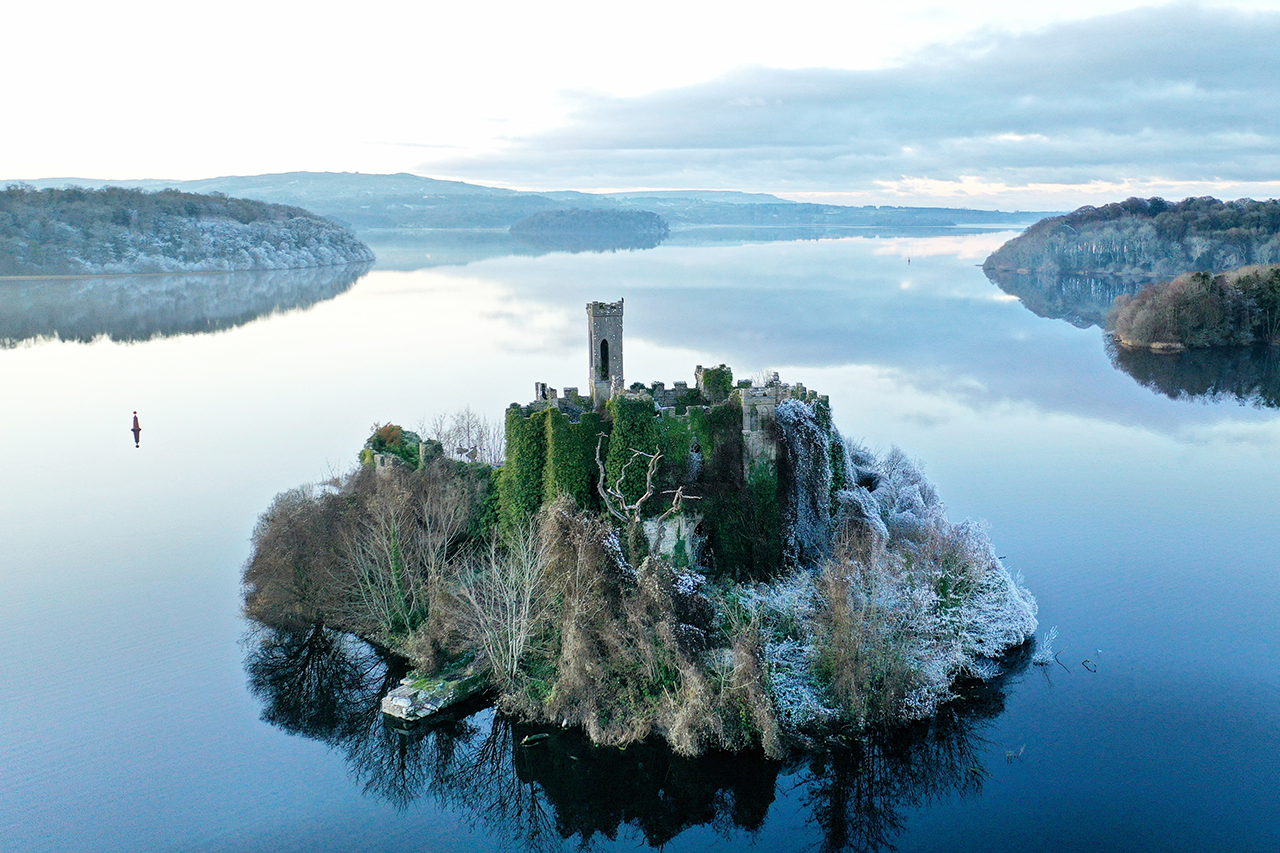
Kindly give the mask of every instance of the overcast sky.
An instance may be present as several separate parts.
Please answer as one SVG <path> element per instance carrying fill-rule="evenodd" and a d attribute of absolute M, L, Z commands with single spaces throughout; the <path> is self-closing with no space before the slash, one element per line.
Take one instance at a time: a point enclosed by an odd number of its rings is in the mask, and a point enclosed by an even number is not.
<path fill-rule="evenodd" d="M 765 5 L 677 0 L 624 4 L 589 2 L 372 2 L 364 5 L 234 0 L 208 5 L 132 0 L 114 4 L 54 1 L 8 9 L 0 69 L 6 81 L 4 134 L 0 134 L 0 177 L 192 178 L 291 170 L 401 171 L 530 189 L 726 188 L 845 203 L 938 204 L 1012 208 L 1065 208 L 1132 195 L 1280 196 L 1280 1 L 1147 5 L 1115 0 L 1053 4 L 1000 0 L 942 5 L 924 0 L 869 4 L 807 0 Z"/>

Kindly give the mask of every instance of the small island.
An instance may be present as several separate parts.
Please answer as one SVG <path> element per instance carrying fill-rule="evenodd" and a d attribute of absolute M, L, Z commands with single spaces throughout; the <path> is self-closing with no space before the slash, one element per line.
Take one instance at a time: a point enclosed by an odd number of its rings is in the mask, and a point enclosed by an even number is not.
<path fill-rule="evenodd" d="M 1245 267 L 1215 275 L 1207 272 L 1188 273 L 1168 281 L 1147 286 L 1132 296 L 1124 295 L 1117 297 L 1108 319 L 1107 328 L 1121 346 L 1128 348 L 1148 348 L 1154 351 L 1177 352 L 1190 348 L 1233 347 L 1280 343 L 1280 265 Z"/>
<path fill-rule="evenodd" d="M 524 218 L 510 226 L 509 233 L 520 241 L 545 249 L 560 249 L 574 252 L 589 251 L 603 252 L 624 249 L 644 249 L 655 248 L 669 236 L 669 224 L 658 214 L 643 210 L 591 209 L 576 209 L 543 211 Z"/>
<path fill-rule="evenodd" d="M 1027 646 L 1037 626 L 1035 598 L 1000 562 L 981 524 L 950 522 L 935 490 L 901 450 L 873 454 L 835 429 L 829 398 L 774 374 L 738 381 L 727 366 L 697 367 L 694 382 L 626 384 L 623 377 L 623 302 L 587 305 L 590 360 L 587 386 L 560 390 L 536 382 L 533 401 L 507 408 L 502 465 L 486 465 L 479 445 L 432 440 L 392 424 L 375 427 L 352 473 L 280 494 L 258 522 L 244 576 L 246 614 L 261 623 L 286 629 L 322 625 L 351 632 L 407 658 L 415 669 L 383 699 L 382 711 L 403 721 L 430 721 L 460 702 L 493 702 L 501 712 L 528 722 L 579 728 L 593 745 L 624 746 L 658 736 L 683 755 L 756 749 L 778 758 L 854 730 L 927 719 L 969 685 L 997 680 Z"/>
<path fill-rule="evenodd" d="M 17 183 L 0 192 L 0 276 L 16 277 L 274 270 L 371 263 L 374 253 L 344 226 L 296 207 L 226 197 L 219 193 L 204 195 L 168 189 L 156 192 L 110 187 L 93 190 L 76 187 L 38 190 Z"/>

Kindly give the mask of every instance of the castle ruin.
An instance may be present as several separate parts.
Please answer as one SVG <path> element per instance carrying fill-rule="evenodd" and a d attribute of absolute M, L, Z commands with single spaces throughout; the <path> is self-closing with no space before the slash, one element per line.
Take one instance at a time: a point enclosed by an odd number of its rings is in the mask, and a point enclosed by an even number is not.
<path fill-rule="evenodd" d="M 759 459 L 775 459 L 776 448 L 765 436 L 779 404 L 788 399 L 829 407 L 829 397 L 815 393 L 800 383 L 782 383 L 777 372 L 770 373 L 760 385 L 750 378 L 731 383 L 731 373 L 727 367 L 707 368 L 697 364 L 693 390 L 686 381 L 675 381 L 669 389 L 661 380 L 648 385 L 637 382 L 628 387 L 624 385 L 623 347 L 623 321 L 624 299 L 613 302 L 591 302 L 586 304 L 589 366 L 588 394 L 580 394 L 578 387 L 566 386 L 563 393 L 543 382 L 535 382 L 534 400 L 520 408 L 528 414 L 554 407 L 576 424 L 586 411 L 604 412 L 610 400 L 620 395 L 646 395 L 652 399 L 656 417 L 687 417 L 690 406 L 698 406 L 707 412 L 710 405 L 727 402 L 732 396 L 742 408 L 743 465 L 748 468 Z"/>
<path fill-rule="evenodd" d="M 623 301 L 588 303 L 589 384 L 584 395 L 574 386 L 560 391 L 544 382 L 535 382 L 534 399 L 526 404 L 511 403 L 506 416 L 507 453 L 499 480 L 500 515 L 507 530 L 522 524 L 544 504 L 566 493 L 583 508 L 601 509 L 601 470 L 610 489 L 619 487 L 631 501 L 646 491 L 645 466 L 634 464 L 635 454 L 662 455 L 653 493 L 643 512 L 650 522 L 670 508 L 677 489 L 697 504 L 668 519 L 666 529 L 650 535 L 664 553 L 674 551 L 675 562 L 698 560 L 703 543 L 720 552 L 711 560 L 743 577 L 806 555 L 785 544 L 794 510 L 798 466 L 839 467 L 819 490 L 833 498 L 844 482 L 844 449 L 831 425 L 829 400 L 800 384 L 783 383 L 777 373 L 735 382 L 728 366 L 696 367 L 694 385 L 684 381 L 623 384 Z M 805 451 L 790 450 L 779 410 L 790 401 L 803 407 L 803 417 L 814 425 Z"/>

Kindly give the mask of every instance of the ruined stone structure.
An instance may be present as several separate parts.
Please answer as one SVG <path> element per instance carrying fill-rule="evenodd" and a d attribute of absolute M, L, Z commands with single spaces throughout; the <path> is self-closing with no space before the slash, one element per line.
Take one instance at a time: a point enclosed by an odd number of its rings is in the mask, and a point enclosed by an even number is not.
<path fill-rule="evenodd" d="M 684 382 L 623 385 L 622 299 L 615 303 L 588 303 L 589 393 L 568 386 L 563 393 L 543 382 L 536 383 L 531 403 L 510 405 L 506 416 L 507 456 L 499 480 L 500 517 L 508 530 L 518 527 L 544 504 L 566 493 L 581 507 L 603 511 L 600 469 L 605 468 L 608 490 L 621 489 L 628 502 L 638 500 L 646 489 L 645 461 L 633 462 L 636 453 L 662 456 L 653 491 L 643 510 L 650 547 L 672 558 L 674 563 L 697 562 L 704 543 L 720 551 L 716 564 L 743 577 L 790 558 L 782 545 L 795 525 L 785 519 L 795 516 L 795 452 L 786 452 L 777 409 L 789 400 L 804 404 L 808 420 L 818 424 L 803 460 L 824 466 L 828 455 L 843 468 L 843 444 L 836 453 L 828 400 L 800 384 L 784 384 L 775 372 L 761 381 L 734 381 L 728 366 L 696 367 L 694 385 Z M 655 519 L 669 509 L 678 491 L 690 502 L 659 526 Z"/>
<path fill-rule="evenodd" d="M 588 387 L 593 404 L 598 407 L 610 398 L 616 389 L 621 389 L 624 383 L 623 364 L 623 314 L 624 300 L 620 299 L 617 303 L 593 302 L 587 304 L 590 370 Z"/>
<path fill-rule="evenodd" d="M 692 391 L 686 381 L 675 381 L 669 390 L 661 380 L 646 386 L 637 382 L 624 391 L 623 355 L 623 319 L 624 299 L 612 303 L 595 301 L 587 304 L 589 356 L 589 394 L 581 395 L 577 387 L 567 386 L 562 393 L 544 382 L 535 382 L 534 400 L 524 408 L 531 413 L 554 407 L 576 424 L 585 410 L 602 411 L 610 399 L 619 394 L 646 394 L 652 398 L 657 416 L 687 417 L 689 406 L 724 403 L 733 395 L 742 407 L 743 463 L 748 470 L 759 459 L 775 460 L 777 450 L 766 438 L 766 428 L 779 404 L 787 398 L 829 406 L 829 397 L 818 395 L 799 383 L 793 385 L 781 382 L 776 371 L 760 386 L 749 380 L 740 380 L 731 391 L 715 387 L 707 380 L 717 371 L 728 371 L 724 366 L 708 369 L 699 364 L 695 369 L 695 387 Z"/>

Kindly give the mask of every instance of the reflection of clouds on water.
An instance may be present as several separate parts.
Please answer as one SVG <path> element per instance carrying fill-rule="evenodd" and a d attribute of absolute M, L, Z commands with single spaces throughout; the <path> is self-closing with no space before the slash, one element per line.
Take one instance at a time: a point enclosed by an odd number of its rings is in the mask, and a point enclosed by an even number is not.
<path fill-rule="evenodd" d="M 693 379 L 683 373 L 668 375 L 677 349 L 698 363 L 729 363 L 739 375 L 749 375 L 764 365 L 785 366 L 809 384 L 814 370 L 871 366 L 894 373 L 898 381 L 932 395 L 952 396 L 978 412 L 1006 404 L 1028 404 L 1040 411 L 1143 426 L 1176 435 L 1188 424 L 1264 416 L 1256 411 L 1186 406 L 1184 402 L 1136 392 L 1131 382 L 1113 369 L 1103 349 L 1100 330 L 1044 320 L 1015 303 L 1017 297 L 992 285 L 976 265 L 939 249 L 932 259 L 907 268 L 899 253 L 882 254 L 884 241 L 860 239 L 695 247 L 665 245 L 651 252 L 627 256 L 549 256 L 536 260 L 508 257 L 468 266 L 467 276 L 563 315 L 568 343 L 576 348 L 584 302 L 623 295 L 627 298 L 628 381 Z M 562 374 L 539 376 L 556 387 L 580 384 L 576 362 Z M 1108 287 L 1092 287 L 1097 304 L 1108 303 L 1114 296 Z M 912 251 L 928 251 L 930 238 L 911 238 L 922 243 Z M 838 411 L 851 411 L 857 400 L 842 400 Z"/>
<path fill-rule="evenodd" d="M 876 255 L 894 255 L 899 257 L 916 259 L 930 257 L 951 256 L 961 260 L 982 260 L 1018 233 L 1014 231 L 993 231 L 955 235 L 934 235 L 915 237 L 891 237 L 877 240 Z"/>
<path fill-rule="evenodd" d="M 263 704 L 262 719 L 284 730 L 325 743 L 341 753 L 365 793 L 404 808 L 423 797 L 459 814 L 471 824 L 525 849 L 559 849 L 566 841 L 582 849 L 627 833 L 658 849 L 694 826 L 709 826 L 727 840 L 759 834 L 776 802 L 785 799 L 784 809 L 799 809 L 820 834 L 819 848 L 829 850 L 886 850 L 907 825 L 907 811 L 948 796 L 978 793 L 983 779 L 981 728 L 1004 711 L 1005 685 L 1025 669 L 1030 643 L 1015 652 L 1007 669 L 1015 675 L 960 687 L 961 699 L 944 707 L 933 721 L 890 731 L 871 731 L 785 762 L 770 761 L 758 752 L 714 753 L 695 759 L 678 757 L 658 739 L 621 749 L 592 747 L 580 730 L 519 724 L 488 711 L 402 731 L 390 727 L 379 712 L 379 697 L 403 675 L 403 664 L 356 638 L 317 625 L 293 631 L 257 626 L 248 634 L 246 663 L 251 689 Z M 529 734 L 547 735 L 526 745 Z"/>
<path fill-rule="evenodd" d="M 53 338 L 86 342 L 104 336 L 116 341 L 140 341 L 158 337 L 216 331 L 235 327 L 272 312 L 303 308 L 343 293 L 371 268 L 363 265 L 223 273 L 0 280 L 0 345 L 12 346 L 24 341 Z"/>

